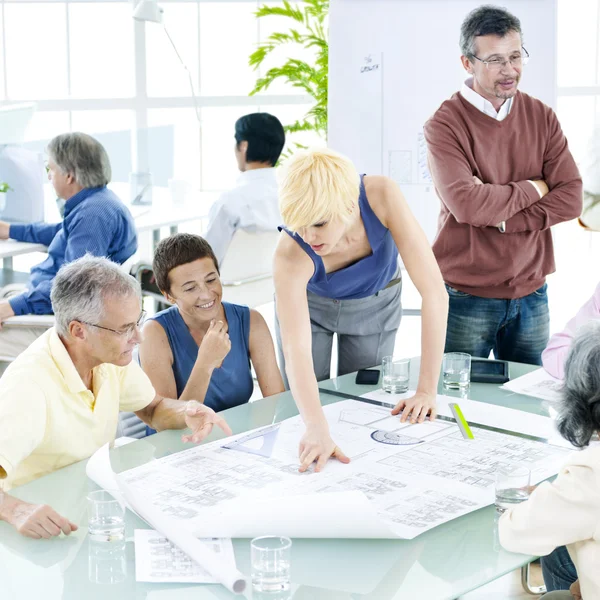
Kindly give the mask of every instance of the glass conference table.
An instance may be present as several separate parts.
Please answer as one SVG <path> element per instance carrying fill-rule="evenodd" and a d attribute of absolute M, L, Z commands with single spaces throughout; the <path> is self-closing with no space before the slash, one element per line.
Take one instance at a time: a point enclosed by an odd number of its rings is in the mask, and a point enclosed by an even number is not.
<path fill-rule="evenodd" d="M 284 596 L 260 595 L 261 600 L 392 600 L 419 598 L 439 600 L 456 598 L 530 562 L 534 557 L 509 553 L 499 547 L 495 530 L 495 509 L 489 506 L 437 527 L 410 541 L 380 540 L 294 539 L 292 551 L 292 591 Z M 84 460 L 10 492 L 25 501 L 48 504 L 81 526 L 77 533 L 50 540 L 33 540 L 22 537 L 5 523 L 0 522 L 0 598 L 10 600 L 189 600 L 238 598 L 219 585 L 136 583 L 133 535 L 135 528 L 148 529 L 147 525 L 127 510 L 126 543 L 118 545 L 89 543 L 87 535 L 85 495 L 97 487 L 86 477 Z M 290 393 L 285 393 L 223 412 L 235 434 L 296 415 L 297 411 Z M 182 449 L 181 432 L 166 431 L 111 451 L 111 460 L 115 471 L 122 471 Z M 548 416 L 546 402 L 512 393 L 491 384 L 471 384 L 469 399 L 510 407 Z M 322 387 L 359 395 L 378 388 L 354 384 L 354 374 L 320 383 Z M 234 543 L 238 569 L 250 575 L 250 555 L 249 540 L 238 539 Z M 512 363 L 511 379 L 524 374 L 536 367 Z M 412 359 L 413 387 L 418 373 L 418 359 Z M 339 401 L 337 397 L 321 394 L 323 404 Z M 256 599 L 260 596 L 247 591 L 247 596 Z M 222 436 L 214 431 L 209 440 Z"/>

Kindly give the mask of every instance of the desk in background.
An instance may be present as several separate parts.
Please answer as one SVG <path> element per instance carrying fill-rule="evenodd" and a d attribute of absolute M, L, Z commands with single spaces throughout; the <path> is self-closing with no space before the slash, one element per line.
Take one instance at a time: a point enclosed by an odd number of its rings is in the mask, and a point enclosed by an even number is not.
<path fill-rule="evenodd" d="M 164 188 L 154 188 L 153 193 L 154 204 L 150 205 L 141 205 L 133 206 L 126 204 L 131 210 L 140 239 L 138 251 L 140 260 L 152 260 L 153 251 L 161 238 L 161 229 L 168 227 L 171 234 L 176 233 L 182 223 L 193 221 L 201 221 L 207 217 L 210 207 L 219 194 L 211 192 L 198 192 L 190 195 L 187 203 L 182 205 L 172 203 L 168 189 Z M 0 240 L 0 258 L 3 262 L 4 278 L 0 286 L 9 283 L 26 283 L 29 274 L 13 271 L 13 262 L 13 257 L 38 252 L 46 252 L 47 247 L 41 244 L 22 242 L 11 240 Z M 46 223 L 58 222 L 61 220 L 55 201 L 54 193 L 51 186 L 45 186 L 45 205 Z M 109 186 L 122 198 L 126 198 L 129 191 L 129 185 L 116 183 Z M 144 234 L 151 234 L 151 243 L 145 243 Z M 11 281 L 10 271 L 15 272 L 15 281 Z M 22 275 L 27 275 L 24 281 Z"/>
<path fill-rule="evenodd" d="M 0 240 L 0 257 L 3 262 L 3 269 L 10 272 L 13 268 L 13 257 L 16 256 L 37 252 L 45 252 L 47 248 L 42 244 L 14 241 L 16 240 Z"/>
<path fill-rule="evenodd" d="M 495 507 L 491 506 L 442 525 L 412 540 L 294 540 L 292 555 L 293 600 L 403 600 L 409 598 L 436 600 L 454 599 L 527 564 L 534 557 L 509 553 L 499 548 L 494 532 Z M 209 600 L 237 598 L 218 585 L 164 584 L 136 583 L 132 537 L 134 528 L 149 528 L 128 510 L 126 536 L 128 541 L 120 564 L 126 563 L 126 578 L 115 585 L 102 585 L 92 582 L 99 564 L 94 547 L 90 545 L 86 533 L 85 494 L 96 487 L 86 476 L 84 460 L 12 491 L 14 495 L 29 502 L 46 503 L 81 526 L 77 533 L 49 541 L 24 539 L 5 523 L 0 523 L 0 576 L 2 583 L 2 596 L 14 600 L 107 600 L 192 600 Z M 224 411 L 223 415 L 236 433 L 294 416 L 297 410 L 290 392 L 281 394 Z M 183 449 L 180 432 L 166 431 L 110 452 L 114 470 L 122 471 Z M 469 398 L 548 416 L 545 402 L 502 390 L 492 384 L 472 384 Z M 356 386 L 353 373 L 319 385 L 359 395 L 377 388 L 373 386 Z M 250 574 L 250 555 L 249 540 L 234 540 L 237 563 L 242 572 Z M 517 377 L 538 367 L 512 363 L 510 376 Z M 418 359 L 414 359 L 411 370 L 414 387 L 419 369 Z M 322 404 L 336 403 L 337 398 L 322 394 Z"/>

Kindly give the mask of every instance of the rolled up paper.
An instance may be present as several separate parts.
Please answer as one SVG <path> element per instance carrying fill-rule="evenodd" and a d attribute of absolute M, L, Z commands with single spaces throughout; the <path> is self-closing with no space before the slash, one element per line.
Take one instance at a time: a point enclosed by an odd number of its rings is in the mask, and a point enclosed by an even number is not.
<path fill-rule="evenodd" d="M 169 517 L 157 509 L 128 486 L 121 478 L 117 476 L 118 485 L 129 506 L 131 506 L 139 516 L 197 563 L 230 591 L 236 594 L 242 594 L 247 586 L 247 581 L 244 575 L 236 569 L 229 568 L 216 553 L 207 545 L 184 528 L 181 523 Z"/>
<path fill-rule="evenodd" d="M 110 492 L 117 500 L 145 521 L 184 552 L 233 593 L 240 594 L 246 589 L 247 582 L 243 574 L 236 569 L 228 568 L 210 547 L 195 537 L 192 533 L 185 530 L 180 523 L 164 514 L 154 507 L 147 501 L 134 492 L 113 470 L 110 461 L 109 446 L 107 443 L 93 455 L 88 462 L 86 470 L 87 474 L 96 484 Z"/>

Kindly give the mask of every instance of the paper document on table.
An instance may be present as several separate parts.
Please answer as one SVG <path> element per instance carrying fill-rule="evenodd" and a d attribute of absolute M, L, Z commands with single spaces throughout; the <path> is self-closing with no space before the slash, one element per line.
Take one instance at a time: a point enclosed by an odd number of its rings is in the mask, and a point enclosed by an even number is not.
<path fill-rule="evenodd" d="M 132 508 L 128 506 L 122 493 L 119 489 L 119 485 L 114 472 L 111 466 L 109 454 L 109 444 L 107 443 L 98 450 L 90 457 L 86 466 L 86 475 L 101 488 L 107 491 L 117 500 L 122 504 L 134 512 Z M 116 439 L 114 443 L 115 448 L 137 441 L 135 438 L 122 437 Z"/>
<path fill-rule="evenodd" d="M 541 368 L 508 382 L 501 386 L 501 389 L 505 389 L 517 393 L 538 398 L 552 402 L 558 402 L 561 398 L 561 390 L 563 382 L 549 374 L 545 369 Z"/>
<path fill-rule="evenodd" d="M 21 315 L 10 317 L 3 321 L 2 326 L 28 327 L 53 327 L 55 323 L 55 319 L 54 315 Z"/>
<path fill-rule="evenodd" d="M 136 529 L 134 533 L 135 545 L 136 581 L 140 582 L 167 583 L 218 583 L 216 579 L 174 545 L 164 536 L 157 531 Z M 224 563 L 228 563 L 233 570 L 236 566 L 233 546 L 230 539 L 223 539 L 215 538 L 201 540 L 210 547 L 215 554 L 220 556 Z"/>
<path fill-rule="evenodd" d="M 553 439 L 557 436 L 557 432 L 554 420 L 549 417 L 474 400 L 464 399 L 443 395 L 437 395 L 437 409 L 440 416 L 454 418 L 449 404 L 453 402 L 458 403 L 469 425 L 483 425 L 507 431 L 536 437 L 548 440 Z M 392 395 L 380 389 L 360 396 L 393 406 L 401 399 L 413 396 L 416 392 L 412 390 L 400 395 Z"/>
<path fill-rule="evenodd" d="M 298 445 L 305 428 L 299 416 L 286 420 L 277 427 L 269 426 L 174 454 L 122 473 L 119 477 L 131 492 L 144 499 L 155 512 L 182 523 L 198 537 L 248 538 L 266 533 L 311 538 L 412 538 L 436 526 L 494 502 L 494 476 L 499 467 L 515 464 L 526 465 L 532 470 L 532 481 L 538 482 L 557 473 L 567 454 L 566 450 L 543 443 L 473 427 L 475 440 L 464 440 L 455 422 L 440 421 L 418 424 L 402 423 L 385 408 L 354 400 L 348 400 L 323 407 L 333 439 L 353 461 L 346 466 L 332 459 L 321 473 L 298 473 Z"/>
<path fill-rule="evenodd" d="M 234 593 L 241 593 L 245 591 L 246 585 L 245 577 L 237 569 L 234 563 L 223 561 L 221 555 L 214 552 L 211 544 L 199 539 L 184 527 L 182 523 L 157 510 L 148 502 L 144 496 L 135 492 L 113 470 L 111 465 L 108 444 L 101 447 L 89 460 L 86 470 L 87 476 L 109 492 L 130 510 L 150 525 L 171 542 L 194 563 L 202 566 L 203 570 L 207 572 L 218 582 Z M 118 438 L 123 441 L 129 438 Z"/>

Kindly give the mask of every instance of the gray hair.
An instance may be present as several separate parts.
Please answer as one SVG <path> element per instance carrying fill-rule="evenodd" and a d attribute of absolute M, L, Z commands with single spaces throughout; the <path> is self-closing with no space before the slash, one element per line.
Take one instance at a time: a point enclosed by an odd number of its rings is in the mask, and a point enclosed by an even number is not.
<path fill-rule="evenodd" d="M 120 298 L 134 295 L 141 299 L 141 288 L 137 280 L 126 272 L 121 266 L 104 257 L 94 257 L 88 254 L 83 257 L 61 267 L 54 279 L 51 294 L 51 300 L 55 317 L 55 326 L 59 335 L 67 335 L 69 331 L 69 324 L 74 321 L 97 323 L 104 317 L 105 301 L 107 297 L 115 297 Z"/>
<path fill-rule="evenodd" d="M 475 57 L 477 51 L 475 45 L 475 38 L 479 36 L 494 35 L 502 37 L 513 31 L 518 33 L 522 36 L 520 20 L 503 8 L 491 5 L 483 5 L 470 12 L 462 23 L 460 35 L 460 47 L 462 55 L 471 58 Z"/>
<path fill-rule="evenodd" d="M 600 430 L 600 320 L 594 320 L 582 326 L 578 331 L 574 339 L 565 364 L 565 377 L 557 424 L 558 429 L 562 436 L 575 446 L 581 448 L 588 445 L 593 434 Z"/>
<path fill-rule="evenodd" d="M 78 132 L 73 132 L 59 135 L 52 139 L 47 148 L 48 155 L 62 172 L 73 175 L 78 184 L 85 188 L 103 187 L 110 182 L 112 173 L 109 158 L 102 144 L 92 137 L 86 134 Z"/>

